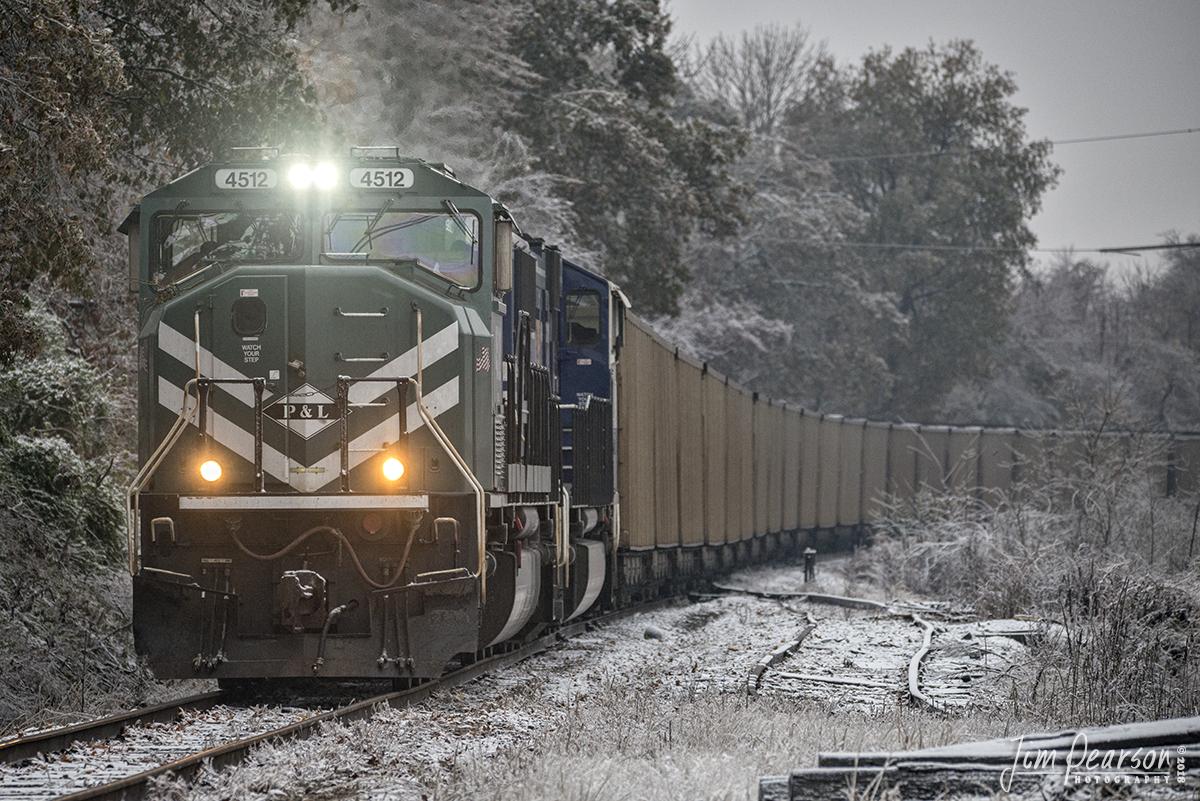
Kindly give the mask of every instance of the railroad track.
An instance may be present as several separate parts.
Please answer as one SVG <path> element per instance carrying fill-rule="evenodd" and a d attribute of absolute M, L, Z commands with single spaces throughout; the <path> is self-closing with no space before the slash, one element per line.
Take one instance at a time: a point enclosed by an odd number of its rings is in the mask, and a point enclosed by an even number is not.
<path fill-rule="evenodd" d="M 1013 642 L 1027 639 L 1038 633 L 1037 623 L 1012 621 L 973 621 L 934 605 L 879 602 L 865 599 L 816 593 L 759 591 L 714 585 L 719 592 L 745 594 L 779 601 L 806 602 L 877 613 L 849 620 L 832 617 L 817 619 L 808 611 L 803 612 L 804 621 L 795 638 L 762 657 L 748 672 L 745 691 L 753 697 L 763 691 L 808 697 L 825 697 L 842 704 L 868 709 L 894 704 L 899 699 L 932 712 L 941 713 L 982 700 L 966 685 L 973 680 L 994 679 L 1005 671 L 996 664 L 1011 668 Z M 922 666 L 933 649 L 935 634 L 939 639 L 938 661 L 934 666 Z M 936 626 L 925 617 L 941 618 Z"/>
<path fill-rule="evenodd" d="M 316 733 L 323 722 L 350 722 L 371 717 L 382 704 L 400 708 L 426 700 L 438 689 L 455 687 L 539 653 L 559 642 L 600 625 L 669 603 L 664 600 L 567 625 L 516 649 L 473 662 L 410 689 L 388 692 L 319 712 L 293 708 L 232 707 L 245 698 L 228 691 L 203 694 L 107 718 L 18 738 L 0 745 L 0 799 L 79 801 L 99 799 L 137 799 L 145 797 L 151 780 L 169 775 L 188 780 L 205 764 L 218 768 L 242 762 L 256 746 L 281 739 L 306 737 Z M 121 747 L 109 747 L 120 738 Z M 246 736 L 245 728 L 257 728 Z"/>
<path fill-rule="evenodd" d="M 903 752 L 820 752 L 816 767 L 792 770 L 788 775 L 762 777 L 759 783 L 759 801 L 820 801 L 834 797 L 912 799 L 940 798 L 977 799 L 1011 798 L 1015 801 L 1054 801 L 1083 796 L 1169 799 L 1200 798 L 1200 716 L 1187 718 L 1031 735 Z M 820 685 L 848 690 L 838 704 L 853 696 L 874 704 L 883 694 L 905 697 L 912 704 L 941 714 L 964 700 L 953 679 L 981 676 L 980 658 L 991 652 L 997 664 L 1005 662 L 1005 650 L 996 641 L 1021 641 L 1046 633 L 1042 627 L 1020 621 L 978 621 L 968 624 L 952 616 L 934 625 L 921 617 L 938 609 L 906 608 L 832 596 L 735 590 L 780 601 L 810 601 L 878 611 L 878 616 L 857 618 L 860 640 L 888 640 L 888 636 L 870 626 L 888 623 L 895 632 L 906 617 L 908 664 L 896 658 L 878 659 L 878 651 L 862 661 L 874 660 L 874 677 L 846 656 L 848 650 L 828 646 L 845 637 L 846 621 L 803 614 L 804 622 L 796 637 L 762 658 L 749 672 L 745 688 L 751 696 L 766 688 L 810 696 Z M 926 668 L 921 665 L 934 651 L 935 634 L 939 639 L 937 660 Z M 900 652 L 894 635 L 887 646 Z M 993 664 L 991 672 L 1004 673 Z"/>
<path fill-rule="evenodd" d="M 837 797 L 917 799 L 940 797 L 992 799 L 1001 797 L 1042 800 L 1075 797 L 1080 791 L 1097 793 L 1085 797 L 1153 797 L 1157 799 L 1194 798 L 1200 791 L 1200 716 L 1001 739 L 903 752 L 820 752 L 816 769 L 796 769 L 786 776 L 763 777 L 759 784 L 759 801 L 814 801 Z"/>
<path fill-rule="evenodd" d="M 118 737 L 130 727 L 172 721 L 184 710 L 205 711 L 230 700 L 231 692 L 222 690 L 187 697 L 160 704 L 91 721 L 31 734 L 0 743 L 0 763 L 11 764 L 36 757 L 41 754 L 65 751 L 78 742 L 87 742 Z"/>
<path fill-rule="evenodd" d="M 876 674 L 894 674 L 903 655 L 894 652 L 895 635 L 880 634 L 886 653 L 861 659 L 861 649 L 856 651 L 861 661 L 868 661 L 870 664 L 859 665 L 847 654 L 828 654 L 835 658 L 804 672 L 776 671 L 772 677 L 776 683 L 802 686 L 819 683 L 855 688 L 858 692 L 880 697 L 907 692 L 910 702 L 932 711 L 942 711 L 941 706 L 920 688 L 920 663 L 931 648 L 934 626 L 923 619 L 916 611 L 900 611 L 895 605 L 865 599 L 816 593 L 782 593 L 744 590 L 714 583 L 714 588 L 723 592 L 735 592 L 782 601 L 784 600 L 803 601 L 876 612 L 893 619 L 898 616 L 907 617 L 923 629 L 923 640 L 907 662 L 907 687 L 889 678 L 879 678 Z M 805 612 L 805 623 L 794 639 L 765 656 L 751 669 L 747 678 L 747 694 L 756 696 L 769 669 L 779 665 L 797 653 L 804 641 L 818 629 L 818 621 Z M 890 622 L 880 622 L 881 632 L 895 628 Z M 860 625 L 871 625 L 869 620 Z M 817 646 L 830 651 L 828 646 Z"/>

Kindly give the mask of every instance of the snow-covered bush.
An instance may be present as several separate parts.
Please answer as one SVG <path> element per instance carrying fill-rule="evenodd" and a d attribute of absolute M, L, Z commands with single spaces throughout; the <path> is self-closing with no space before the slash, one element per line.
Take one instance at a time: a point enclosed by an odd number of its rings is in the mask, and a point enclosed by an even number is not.
<path fill-rule="evenodd" d="M 1122 467 L 1115 458 L 1094 460 L 1080 476 L 1058 477 L 1039 487 L 1019 486 L 997 505 L 984 505 L 971 493 L 922 492 L 910 500 L 893 500 L 869 550 L 857 556 L 861 569 L 892 591 L 901 589 L 971 604 L 979 614 L 999 618 L 1034 616 L 1046 622 L 1048 635 L 1034 652 L 1039 666 L 1032 684 L 1014 695 L 1015 713 L 1048 726 L 1104 724 L 1195 714 L 1200 707 L 1200 683 L 1195 676 L 1193 648 L 1200 639 L 1200 573 L 1194 565 L 1194 525 L 1200 496 L 1162 498 L 1160 486 L 1146 477 L 1145 465 Z"/>
<path fill-rule="evenodd" d="M 0 375 L 0 554 L 0 607 L 5 613 L 0 640 L 0 735 L 30 723 L 54 723 L 78 714 L 126 707 L 146 692 L 148 676 L 134 656 L 129 627 L 129 581 L 120 566 L 123 541 L 123 516 L 120 493 L 112 469 L 118 458 L 114 431 L 108 419 L 107 387 L 89 363 L 67 352 L 60 322 L 50 313 L 36 307 L 33 314 L 43 330 L 39 355 L 18 360 Z"/>

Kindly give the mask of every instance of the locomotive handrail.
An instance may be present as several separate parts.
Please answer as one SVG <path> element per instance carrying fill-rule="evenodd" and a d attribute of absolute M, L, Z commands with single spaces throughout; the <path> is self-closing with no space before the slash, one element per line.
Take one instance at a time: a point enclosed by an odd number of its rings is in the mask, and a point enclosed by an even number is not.
<path fill-rule="evenodd" d="M 558 574 L 558 582 L 564 587 L 568 587 L 570 578 L 569 563 L 567 522 L 571 505 L 570 492 L 564 483 L 560 488 L 562 506 L 556 517 L 555 535 L 558 552 L 556 567 Z"/>
<path fill-rule="evenodd" d="M 178 440 L 193 416 L 200 409 L 199 390 L 195 404 L 188 410 L 188 401 L 191 397 L 190 390 L 198 385 L 198 379 L 194 378 L 188 381 L 184 388 L 184 402 L 178 418 L 166 436 L 138 473 L 127 491 L 126 515 L 127 545 L 129 552 L 129 567 L 131 575 L 136 575 L 139 551 L 137 541 L 139 531 L 140 511 L 138 503 L 140 492 L 170 450 Z"/>
<path fill-rule="evenodd" d="M 342 491 L 346 492 L 350 491 L 349 480 L 349 454 L 351 450 L 349 446 L 348 414 L 351 406 L 358 407 L 378 405 L 382 404 L 351 404 L 349 400 L 349 388 L 352 383 L 396 383 L 398 407 L 397 417 L 398 429 L 397 444 L 403 443 L 407 437 L 407 386 L 412 380 L 410 376 L 396 377 L 372 377 L 354 378 L 349 376 L 339 375 L 337 379 L 337 402 L 339 409 L 341 431 L 340 450 L 340 478 Z M 359 452 L 373 449 L 352 449 Z"/>
<path fill-rule="evenodd" d="M 485 561 L 486 557 L 485 494 L 483 487 L 449 439 L 440 428 L 423 402 L 423 396 L 417 384 L 417 399 L 418 411 L 432 432 L 449 454 L 472 487 L 476 496 L 476 518 L 478 542 L 478 567 L 477 574 L 480 584 L 480 603 L 486 601 L 486 576 Z"/>
<path fill-rule="evenodd" d="M 360 362 L 364 363 L 368 362 L 373 363 L 379 363 L 388 361 L 389 353 L 385 351 L 379 357 L 349 357 L 345 356 L 340 352 L 335 353 L 334 357 L 336 361 L 351 363 Z"/>
<path fill-rule="evenodd" d="M 255 429 L 253 437 L 254 449 L 255 492 L 265 492 L 265 475 L 263 465 L 263 393 L 267 384 L 266 380 L 260 377 L 248 378 L 202 378 L 198 376 L 196 380 L 199 403 L 199 417 L 197 425 L 207 445 L 207 412 L 210 387 L 215 384 L 251 385 L 254 390 L 254 401 L 253 408 Z"/>
<path fill-rule="evenodd" d="M 202 400 L 199 387 L 201 375 L 200 313 L 198 309 L 194 314 L 194 357 L 195 377 L 185 384 L 183 405 L 178 418 L 159 445 L 136 476 L 127 493 L 126 502 L 126 532 L 130 574 L 136 576 L 139 555 L 138 540 L 140 517 L 140 509 L 138 503 L 140 492 L 171 449 L 181 436 L 192 416 L 201 408 Z M 188 406 L 190 390 L 194 385 L 197 389 L 196 404 L 189 411 Z"/>
<path fill-rule="evenodd" d="M 431 432 L 451 457 L 461 472 L 471 485 L 476 496 L 476 518 L 478 545 L 478 563 L 477 576 L 480 588 L 480 599 L 481 605 L 486 599 L 486 533 L 485 518 L 486 498 L 483 486 L 473 473 L 469 466 L 437 423 L 423 402 L 423 392 L 420 380 L 423 368 L 422 331 L 422 314 L 414 301 L 413 307 L 417 324 L 417 353 L 418 379 L 413 382 L 417 393 L 416 401 L 419 414 L 429 427 Z"/>

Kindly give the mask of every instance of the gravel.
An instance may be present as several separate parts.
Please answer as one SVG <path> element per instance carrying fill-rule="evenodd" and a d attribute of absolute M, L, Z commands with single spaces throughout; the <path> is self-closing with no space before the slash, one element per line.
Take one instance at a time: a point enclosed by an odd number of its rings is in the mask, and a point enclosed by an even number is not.
<path fill-rule="evenodd" d="M 130 776 L 230 741 L 288 725 L 315 713 L 306 709 L 271 707 L 242 708 L 219 706 L 203 712 L 181 711 L 175 721 L 128 728 L 121 738 L 76 744 L 66 751 L 44 755 L 13 765 L 0 763 L 0 799 L 51 799 Z"/>
<path fill-rule="evenodd" d="M 325 725 L 317 738 L 259 748 L 246 765 L 224 771 L 205 770 L 194 783 L 157 782 L 158 795 L 203 799 L 360 798 L 369 799 L 602 799 L 757 798 L 757 778 L 815 764 L 817 750 L 910 749 L 1010 734 L 999 710 L 1012 682 L 1004 678 L 1022 667 L 1024 646 L 1011 639 L 971 628 L 970 624 L 941 624 L 921 674 L 930 680 L 929 694 L 956 713 L 948 717 L 914 710 L 907 704 L 907 662 L 920 646 L 922 631 L 906 614 L 889 615 L 795 601 L 775 601 L 730 594 L 700 603 L 682 602 L 594 629 L 524 662 L 407 709 L 381 709 L 370 721 Z M 802 567 L 750 571 L 730 577 L 729 585 L 766 590 L 867 595 L 845 575 L 846 562 L 823 563 L 820 580 L 804 587 Z M 794 654 L 765 672 L 759 698 L 747 697 L 747 676 L 763 657 L 797 638 L 813 619 L 817 625 Z M 793 677 L 803 675 L 856 680 L 856 685 Z"/>

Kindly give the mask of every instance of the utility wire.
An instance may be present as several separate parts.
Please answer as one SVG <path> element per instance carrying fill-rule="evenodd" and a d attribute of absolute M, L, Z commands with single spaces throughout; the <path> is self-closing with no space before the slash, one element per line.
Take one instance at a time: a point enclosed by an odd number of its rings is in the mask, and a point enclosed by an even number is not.
<path fill-rule="evenodd" d="M 988 146 L 952 150 L 938 150 L 869 155 L 818 157 L 807 157 L 800 161 L 838 163 L 847 162 L 929 157 L 961 155 L 988 150 Z M 1200 128 L 1185 129 L 1094 137 L 1049 141 L 1053 146 L 1135 139 L 1200 133 Z"/>
<path fill-rule="evenodd" d="M 1183 249 L 1200 248 L 1200 242 L 1088 249 L 1080 248 L 1012 248 L 981 246 L 929 245 L 892 243 L 846 242 L 822 242 L 813 244 L 823 247 L 841 247 L 871 249 L 907 250 L 924 251 L 945 251 L 995 253 L 1024 253 L 1028 252 L 1045 253 L 1132 253 L 1149 250 Z"/>
<path fill-rule="evenodd" d="M 1102 248 L 1095 252 L 1103 253 L 1129 253 L 1147 250 L 1183 249 L 1200 247 L 1200 242 L 1190 242 L 1188 243 L 1180 243 L 1153 245 L 1129 247 Z"/>
<path fill-rule="evenodd" d="M 962 251 L 1003 253 L 1026 252 L 1049 253 L 1133 253 L 1148 250 L 1188 249 L 1200 247 L 1200 243 L 1188 243 L 1087 249 L 1081 248 L 1005 248 L 943 245 L 917 245 L 885 243 L 842 242 L 838 243 L 821 243 L 825 246 L 879 249 Z M 818 161 L 830 163 L 958 155 L 987 150 L 986 146 L 966 149 L 927 151 L 860 156 L 828 157 L 812 157 L 800 160 L 809 162 Z M 1200 133 L 1200 128 L 1172 130 L 1069 139 L 1050 141 L 1053 146 L 1125 140 Z"/>

